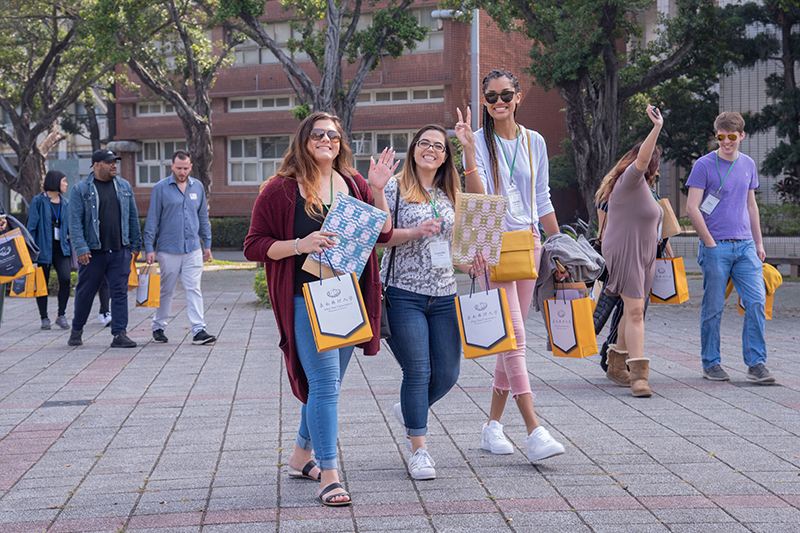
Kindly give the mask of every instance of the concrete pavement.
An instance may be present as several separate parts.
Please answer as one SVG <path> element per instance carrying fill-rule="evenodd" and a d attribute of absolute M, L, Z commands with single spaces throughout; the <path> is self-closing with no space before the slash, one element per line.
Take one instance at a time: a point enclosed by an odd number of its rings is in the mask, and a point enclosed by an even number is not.
<path fill-rule="evenodd" d="M 637 399 L 603 377 L 596 355 L 583 360 L 555 358 L 545 350 L 545 328 L 537 312 L 528 319 L 528 363 L 539 420 L 567 449 L 565 455 L 532 465 L 524 457 L 524 424 L 515 406 L 509 404 L 503 419 L 507 436 L 517 448 L 512 455 L 494 456 L 480 449 L 480 429 L 489 409 L 494 356 L 462 362 L 459 384 L 430 410 L 428 448 L 436 462 L 437 480 L 417 482 L 409 479 L 402 430 L 391 412 L 399 397 L 401 371 L 386 348 L 376 357 L 354 356 L 344 381 L 340 403 L 341 479 L 355 500 L 352 508 L 324 508 L 315 501 L 316 483 L 288 478 L 286 464 L 294 442 L 300 403 L 290 394 L 271 310 L 257 309 L 251 286 L 255 271 L 205 272 L 203 286 L 209 331 L 220 336 L 215 346 L 191 346 L 182 292 L 176 293 L 167 344 L 148 343 L 153 310 L 131 306 L 129 336 L 140 344 L 137 349 L 110 349 L 111 334 L 94 321 L 86 325 L 83 347 L 67 348 L 68 330 L 41 331 L 34 301 L 6 298 L 5 322 L 0 329 L 0 532 L 137 532 L 388 531 L 739 532 L 800 532 L 800 283 L 784 284 L 775 297 L 775 318 L 767 323 L 769 366 L 780 382 L 772 387 L 747 382 L 741 356 L 741 318 L 730 301 L 723 320 L 723 365 L 732 376 L 730 384 L 702 380 L 699 353 L 699 309 L 702 281 L 690 279 L 690 302 L 678 306 L 652 305 L 647 318 L 646 355 L 651 358 L 652 399 Z"/>

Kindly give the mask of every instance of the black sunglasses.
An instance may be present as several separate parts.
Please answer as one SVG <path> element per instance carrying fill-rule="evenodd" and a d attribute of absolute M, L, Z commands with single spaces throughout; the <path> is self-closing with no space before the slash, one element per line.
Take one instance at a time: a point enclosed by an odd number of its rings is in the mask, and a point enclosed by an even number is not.
<path fill-rule="evenodd" d="M 484 98 L 488 104 L 495 104 L 500 96 L 503 102 L 507 103 L 511 102 L 515 94 L 515 91 L 505 90 L 500 93 L 490 92 L 484 93 Z"/>
<path fill-rule="evenodd" d="M 312 129 L 309 134 L 310 139 L 314 141 L 320 141 L 326 134 L 332 143 L 339 143 L 341 139 L 341 135 L 335 130 L 330 130 L 326 131 L 321 129 Z"/>

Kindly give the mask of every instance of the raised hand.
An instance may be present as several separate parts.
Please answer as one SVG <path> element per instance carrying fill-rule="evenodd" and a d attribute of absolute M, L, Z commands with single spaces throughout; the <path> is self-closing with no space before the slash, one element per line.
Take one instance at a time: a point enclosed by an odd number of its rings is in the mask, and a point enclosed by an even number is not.
<path fill-rule="evenodd" d="M 648 117 L 655 125 L 659 127 L 659 128 L 663 126 L 664 122 L 663 116 L 661 114 L 659 109 L 654 106 L 648 104 L 646 109 L 646 113 Z"/>
<path fill-rule="evenodd" d="M 474 150 L 475 142 L 474 134 L 471 129 L 471 110 L 468 106 L 466 109 L 467 115 L 466 122 L 463 118 L 460 108 L 457 108 L 458 121 L 454 127 L 455 133 L 459 141 L 465 149 L 468 148 Z"/>
<path fill-rule="evenodd" d="M 388 181 L 394 173 L 400 161 L 394 162 L 395 150 L 386 147 L 380 155 L 377 162 L 371 156 L 370 163 L 370 168 L 368 176 L 368 180 L 371 187 L 381 190 L 384 188 Z"/>

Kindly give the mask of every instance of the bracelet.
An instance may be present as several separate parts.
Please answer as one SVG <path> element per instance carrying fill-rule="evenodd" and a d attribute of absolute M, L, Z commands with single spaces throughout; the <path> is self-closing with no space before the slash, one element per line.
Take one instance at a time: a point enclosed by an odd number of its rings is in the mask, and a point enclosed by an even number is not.
<path fill-rule="evenodd" d="M 297 237 L 294 241 L 294 250 L 296 255 L 301 255 L 301 252 L 299 251 L 297 246 L 300 239 L 298 238 Z"/>
<path fill-rule="evenodd" d="M 476 172 L 478 169 L 478 167 L 476 167 L 470 170 L 465 172 L 464 174 L 465 176 L 471 174 L 469 173 Z"/>

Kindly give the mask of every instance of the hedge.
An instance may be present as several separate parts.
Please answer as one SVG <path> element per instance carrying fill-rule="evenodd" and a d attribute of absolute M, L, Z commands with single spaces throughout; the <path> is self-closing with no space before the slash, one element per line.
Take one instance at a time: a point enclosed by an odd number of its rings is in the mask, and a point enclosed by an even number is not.
<path fill-rule="evenodd" d="M 250 217 L 210 217 L 210 221 L 212 237 L 212 249 L 224 249 L 243 250 L 244 240 L 248 233 L 250 222 Z M 140 225 L 143 236 L 146 217 L 140 217 Z"/>

